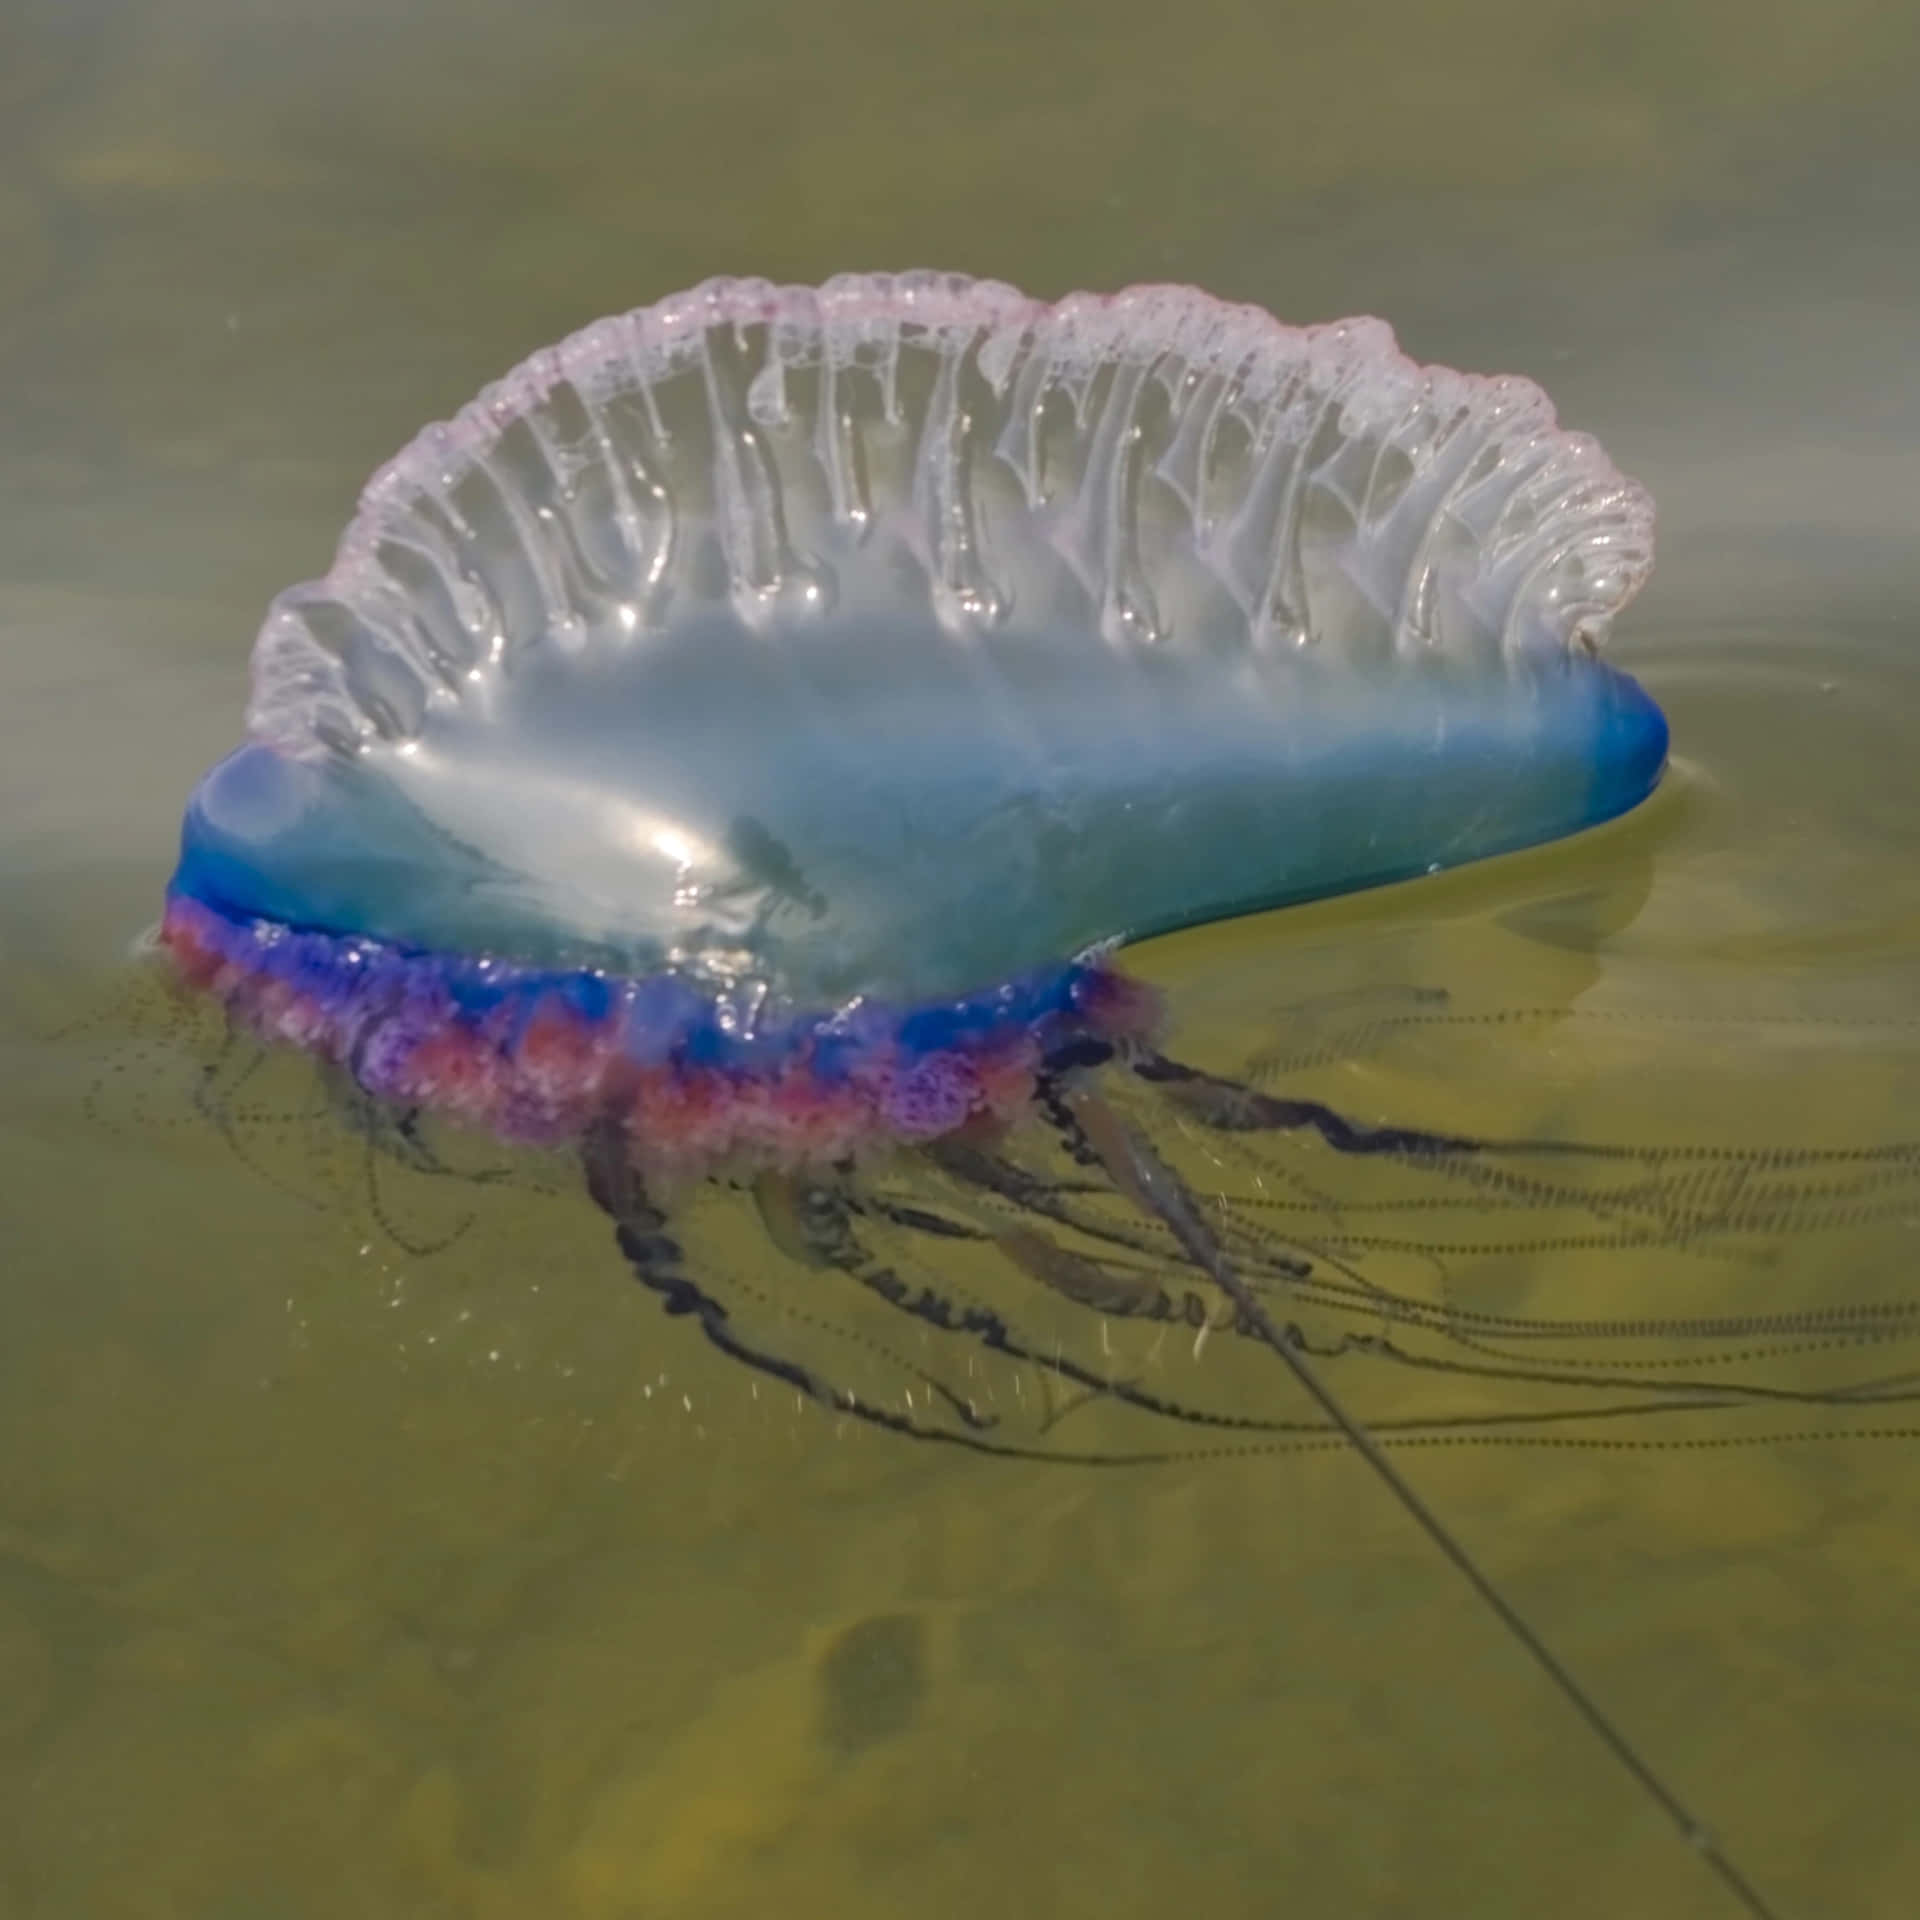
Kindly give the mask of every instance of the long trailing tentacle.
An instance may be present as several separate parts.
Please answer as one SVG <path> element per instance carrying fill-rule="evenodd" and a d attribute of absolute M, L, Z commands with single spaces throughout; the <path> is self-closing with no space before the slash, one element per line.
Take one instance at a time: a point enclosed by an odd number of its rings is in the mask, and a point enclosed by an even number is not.
<path fill-rule="evenodd" d="M 686 1272 L 683 1248 L 670 1230 L 668 1216 L 649 1197 L 632 1161 L 624 1128 L 605 1120 L 589 1129 L 583 1141 L 582 1160 L 589 1194 L 614 1223 L 616 1240 L 636 1279 L 658 1298 L 667 1315 L 690 1318 L 717 1351 L 824 1408 L 908 1439 L 944 1444 L 983 1454 L 1061 1464 L 1117 1466 L 1163 1463 L 1186 1457 L 1180 1449 L 1163 1449 L 1118 1453 L 1072 1453 L 1002 1437 L 993 1431 L 994 1423 L 929 1374 L 918 1376 L 959 1422 L 951 1427 L 929 1425 L 891 1407 L 882 1406 L 834 1382 L 815 1369 L 763 1345 L 738 1330 L 725 1304 Z"/>
<path fill-rule="evenodd" d="M 1710 1363 L 1880 1344 L 1904 1325 L 1902 1317 L 1836 1310 L 1805 1325 L 1784 1320 L 1774 1328 L 1737 1316 L 1559 1324 L 1486 1312 L 1393 1289 L 1325 1245 L 1305 1240 L 1281 1246 L 1248 1238 L 1230 1209 L 1209 1224 L 1216 1243 L 1255 1291 L 1277 1286 L 1291 1302 L 1333 1316 L 1335 1324 L 1316 1338 L 1294 1318 L 1286 1322 L 1287 1338 L 1318 1358 L 1367 1357 L 1417 1373 L 1577 1393 L 1579 1402 L 1500 1413 L 1375 1420 L 1375 1431 L 1397 1434 L 1455 1424 L 1520 1429 L 1658 1413 L 1689 1415 L 1743 1407 L 1886 1405 L 1920 1396 L 1913 1374 L 1901 1370 L 1840 1383 L 1798 1383 L 1713 1371 Z M 999 1226 L 962 1229 L 941 1222 L 944 1236 L 970 1230 L 1038 1284 L 1103 1316 L 1248 1334 L 1244 1320 L 1170 1275 L 1203 1272 L 1155 1215 L 1158 1240 L 1088 1203 L 1113 1191 L 1113 1180 L 1061 1180 L 972 1144 L 947 1142 L 923 1151 L 922 1164 L 961 1194 L 1005 1217 Z M 1538 1352 L 1544 1344 L 1578 1338 L 1629 1340 L 1656 1335 L 1673 1339 L 1679 1351 L 1658 1357 Z M 1056 1088 L 1046 1107 L 1076 1166 L 1100 1169 L 1100 1158 Z M 866 1200 L 862 1209 L 915 1228 L 926 1212 Z M 1066 1248 L 1050 1228 L 1099 1250 L 1095 1258 Z M 926 1318 L 966 1331 L 967 1322 L 920 1308 Z M 1440 1341 L 1439 1349 L 1411 1347 L 1402 1333 Z M 909 1305 L 890 1271 L 885 1289 Z M 1744 1343 L 1731 1355 L 1720 1350 L 1728 1339 Z"/>
<path fill-rule="evenodd" d="M 971 1340 L 1084 1393 L 1182 1424 L 1280 1437 L 1338 1432 L 1327 1425 L 1202 1407 L 1148 1390 L 1135 1379 L 1095 1370 L 1059 1351 L 1047 1352 L 1000 1309 L 958 1299 L 950 1288 L 904 1279 L 894 1265 L 874 1255 L 852 1231 L 852 1215 L 863 1212 L 950 1241 L 964 1237 L 986 1244 L 1026 1279 L 1096 1316 L 1194 1331 L 1197 1346 L 1213 1331 L 1260 1338 L 1230 1300 L 1210 1305 L 1194 1287 L 1169 1281 L 1164 1266 L 1138 1267 L 1087 1258 L 1040 1231 L 1016 1225 L 992 1232 L 816 1183 L 770 1180 L 789 1219 L 774 1237 L 807 1265 L 841 1271 L 888 1306 L 941 1333 Z M 1316 1361 L 1371 1358 L 1414 1372 L 1578 1390 L 1578 1402 L 1541 1407 L 1380 1417 L 1369 1422 L 1371 1430 L 1394 1444 L 1446 1435 L 1552 1436 L 1571 1426 L 1604 1426 L 1662 1415 L 1679 1418 L 1759 1406 L 1887 1406 L 1920 1398 L 1920 1379 L 1903 1372 L 1829 1388 L 1774 1387 L 1765 1382 L 1608 1370 L 1443 1359 L 1411 1350 L 1386 1332 L 1346 1327 L 1318 1337 L 1292 1318 L 1278 1324 L 1288 1344 Z M 989 1197 L 1018 1196 L 1022 1209 L 1052 1217 L 1045 1186 L 1036 1177 L 1013 1168 L 1019 1179 L 995 1177 L 980 1190 Z M 974 1156 L 941 1153 L 935 1162 L 950 1174 L 979 1174 L 984 1163 Z M 796 1250 L 792 1216 L 805 1210 L 819 1236 Z M 1304 1276 L 1318 1273 L 1311 1262 L 1301 1262 Z"/>
<path fill-rule="evenodd" d="M 963 1301 L 923 1280 L 911 1282 L 865 1246 L 854 1227 L 855 1204 L 840 1185 L 826 1180 L 768 1175 L 756 1183 L 756 1201 L 774 1240 L 803 1264 L 839 1272 L 886 1306 L 939 1333 L 961 1337 L 1090 1398 L 1111 1400 L 1152 1416 L 1227 1433 L 1296 1436 L 1311 1430 L 1303 1424 L 1192 1407 L 1043 1347 L 1025 1336 L 1005 1313 L 984 1303 Z M 1080 1258 L 1027 1228 L 980 1236 L 1015 1267 L 1083 1308 L 1186 1325 L 1199 1331 L 1211 1324 L 1205 1303 L 1189 1290 L 1175 1296 L 1157 1275 L 1134 1277 Z M 948 1239 L 970 1230 L 940 1218 L 937 1232 Z"/>
<path fill-rule="evenodd" d="M 960 1430 L 927 1427 L 892 1409 L 881 1407 L 825 1380 L 812 1369 L 750 1342 L 733 1328 L 727 1308 L 685 1272 L 683 1250 L 668 1229 L 667 1215 L 650 1201 L 631 1159 L 624 1129 L 608 1120 L 590 1127 L 583 1144 L 583 1162 L 589 1194 L 615 1223 L 616 1241 L 640 1283 L 658 1296 L 667 1315 L 692 1317 L 708 1340 L 728 1357 L 789 1386 L 817 1404 L 905 1436 L 1003 1453 L 972 1431 L 984 1422 L 953 1404 L 966 1425 Z M 929 1380 L 927 1385 L 952 1401 L 942 1384 Z"/>
<path fill-rule="evenodd" d="M 1069 1149 L 1091 1148 L 1121 1189 L 1143 1211 L 1161 1219 L 1187 1255 L 1233 1301 L 1243 1321 L 1280 1358 L 1304 1392 L 1341 1433 L 1408 1516 L 1461 1575 L 1585 1723 L 1660 1808 L 1752 1920 L 1778 1920 L 1778 1916 L 1713 1835 L 1640 1752 L 1426 1502 L 1368 1430 L 1329 1387 L 1297 1342 L 1286 1337 L 1230 1262 L 1185 1183 L 1136 1128 L 1089 1087 L 1064 1091 L 1061 1099 L 1074 1132 Z"/>
<path fill-rule="evenodd" d="M 1787 1232 L 1839 1231 L 1905 1222 L 1920 1202 L 1920 1144 L 1757 1148 L 1475 1136 L 1356 1121 L 1320 1101 L 1286 1097 L 1140 1049 L 1127 1060 L 1134 1076 L 1205 1139 L 1207 1155 L 1228 1172 L 1244 1167 L 1217 1225 L 1223 1245 L 1253 1273 L 1285 1278 L 1304 1249 L 1323 1266 L 1403 1257 L 1428 1263 L 1435 1296 L 1381 1295 L 1391 1322 L 1416 1327 L 1493 1368 L 1539 1379 L 1542 1365 L 1511 1350 L 1563 1345 L 1550 1370 L 1568 1383 L 1619 1375 L 1617 1358 L 1566 1349 L 1566 1343 L 1666 1341 L 1707 1353 L 1715 1366 L 1872 1346 L 1910 1335 L 1920 1317 L 1920 1302 L 1901 1297 L 1834 1298 L 1757 1313 L 1680 1314 L 1661 1307 L 1636 1314 L 1520 1317 L 1455 1297 L 1455 1265 L 1483 1259 L 1654 1250 L 1695 1260 L 1769 1261 Z M 1786 1397 L 1835 1404 L 1901 1397 L 1907 1375 L 1787 1392 Z M 1685 1374 L 1696 1362 L 1679 1351 L 1663 1359 L 1635 1359 L 1632 1370 Z M 1282 1152 L 1257 1143 L 1303 1132 L 1311 1146 Z M 1319 1281 L 1294 1286 L 1303 1297 L 1325 1298 Z M 1757 1398 L 1777 1390 L 1755 1382 Z"/>
<path fill-rule="evenodd" d="M 1612 1244 L 1682 1248 L 1719 1234 L 1855 1224 L 1911 1209 L 1920 1180 L 1920 1140 L 1869 1145 L 1777 1147 L 1751 1152 L 1711 1145 L 1478 1136 L 1358 1122 L 1317 1100 L 1278 1095 L 1140 1047 L 1127 1062 L 1137 1078 L 1156 1089 L 1182 1115 L 1219 1136 L 1308 1134 L 1342 1157 L 1389 1160 L 1462 1185 L 1469 1191 L 1456 1205 L 1503 1204 L 1579 1211 L 1613 1227 Z M 1429 1210 L 1442 1203 L 1431 1197 L 1392 1203 L 1394 1210 Z"/>

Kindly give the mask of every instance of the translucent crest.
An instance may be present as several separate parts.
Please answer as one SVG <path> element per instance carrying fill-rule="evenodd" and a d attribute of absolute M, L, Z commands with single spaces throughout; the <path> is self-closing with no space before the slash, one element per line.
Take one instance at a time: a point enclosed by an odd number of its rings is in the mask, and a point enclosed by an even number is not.
<path fill-rule="evenodd" d="M 1508 671 L 1599 637 L 1651 564 L 1652 506 L 1590 440 L 1558 431 L 1547 398 L 1530 383 L 1413 366 L 1381 322 L 1357 319 L 1301 331 L 1187 288 L 1149 287 L 1044 305 L 997 283 L 908 274 L 838 277 L 817 290 L 726 279 L 594 326 L 531 358 L 446 424 L 428 429 L 369 484 L 327 579 L 282 595 L 258 642 L 250 723 L 253 738 L 288 753 L 342 752 L 421 736 L 436 710 L 473 702 L 538 656 L 638 645 L 649 631 L 721 606 L 752 628 L 928 616 L 955 639 L 1005 629 L 1096 632 L 1109 647 L 1167 646 L 1226 658 L 1296 651 L 1363 672 L 1421 660 Z"/>

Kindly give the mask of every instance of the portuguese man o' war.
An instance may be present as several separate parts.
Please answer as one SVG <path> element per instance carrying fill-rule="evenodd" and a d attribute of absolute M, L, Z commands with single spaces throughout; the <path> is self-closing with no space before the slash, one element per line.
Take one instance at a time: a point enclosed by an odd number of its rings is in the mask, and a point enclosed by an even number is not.
<path fill-rule="evenodd" d="M 1433 870 L 1576 831 L 1642 800 L 1664 766 L 1667 729 L 1655 705 L 1593 647 L 1650 564 L 1651 507 L 1590 442 L 1559 433 L 1536 388 L 1413 368 L 1374 321 L 1297 331 L 1182 289 L 1038 305 L 1001 286 L 929 275 L 835 280 L 816 292 L 725 282 L 591 328 L 529 362 L 398 456 L 369 486 L 327 578 L 278 599 L 255 646 L 249 740 L 193 794 L 163 937 L 173 954 L 261 1030 L 345 1062 L 366 1091 L 530 1139 L 571 1138 L 613 1115 L 644 1171 L 834 1165 L 872 1145 L 936 1140 L 1026 1106 L 1036 1062 L 1061 1045 L 1142 1039 L 1153 1009 L 1096 956 L 1120 939 Z"/>
<path fill-rule="evenodd" d="M 682 1220 L 720 1187 L 744 1189 L 795 1288 L 842 1282 L 936 1343 L 1029 1366 L 1061 1400 L 1240 1440 L 1331 1431 L 1355 1447 L 1753 1915 L 1772 1910 L 1450 1536 L 1327 1375 L 1350 1352 L 1526 1385 L 1514 1423 L 1567 1421 L 1602 1388 L 1607 1411 L 1737 1407 L 1751 1390 L 1718 1368 L 1704 1325 L 1695 1368 L 1661 1373 L 1571 1346 L 1572 1324 L 1466 1314 L 1380 1283 L 1357 1264 L 1380 1228 L 1290 1233 L 1279 1178 L 1239 1207 L 1200 1197 L 1167 1115 L 1225 1164 L 1306 1147 L 1320 1192 L 1348 1166 L 1388 1180 L 1364 1205 L 1421 1225 L 1408 1257 L 1439 1259 L 1447 1204 L 1601 1222 L 1578 1238 L 1513 1231 L 1511 1246 L 1635 1246 L 1767 1226 L 1795 1208 L 1867 1209 L 1911 1175 L 1907 1160 L 1808 1154 L 1714 1185 L 1719 1159 L 1365 1124 L 1280 1085 L 1208 1072 L 1165 1053 L 1166 1011 L 1117 955 L 1143 936 L 1427 873 L 1563 837 L 1632 810 L 1662 778 L 1668 727 L 1654 701 L 1598 649 L 1652 563 L 1652 504 L 1527 383 L 1414 366 L 1370 319 L 1300 330 L 1183 288 L 1038 303 L 995 283 L 923 274 L 837 278 L 816 290 L 725 280 L 592 327 L 531 359 L 402 452 L 369 484 L 327 576 L 277 599 L 254 648 L 247 740 L 191 796 L 160 939 L 180 974 L 249 1035 L 313 1054 L 418 1165 L 422 1118 L 575 1155 L 636 1277 L 730 1356 L 847 1415 L 969 1448 L 1073 1457 L 934 1368 L 903 1362 L 904 1398 L 882 1399 L 754 1331 L 688 1257 Z M 1054 1311 L 1265 1353 L 1305 1389 L 1309 1418 L 1189 1404 L 1044 1334 L 990 1293 L 989 1268 Z M 1317 1336 L 1316 1312 L 1369 1327 Z M 1836 1329 L 1778 1322 L 1783 1343 Z"/>

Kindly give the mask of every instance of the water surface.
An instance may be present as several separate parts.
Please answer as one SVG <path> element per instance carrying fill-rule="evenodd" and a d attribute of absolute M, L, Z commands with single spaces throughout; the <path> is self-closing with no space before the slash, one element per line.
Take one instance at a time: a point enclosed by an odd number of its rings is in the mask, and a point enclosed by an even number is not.
<path fill-rule="evenodd" d="M 1175 993 L 1185 1051 L 1225 1066 L 1265 1047 L 1345 1108 L 1441 1127 L 1832 1146 L 1920 1138 L 1920 748 L 1915 143 L 1905 86 L 1920 25 L 1891 5 L 1629 7 L 1364 5 L 1310 21 L 1226 0 L 964 9 L 837 3 L 283 5 L 31 2 L 0 20 L 0 1534 L 0 1913 L 54 1916 L 557 1916 L 1000 1913 L 1692 1916 L 1721 1910 L 1696 1866 L 1346 1454 L 1281 1452 L 1108 1473 L 955 1459 L 795 1409 L 656 1316 L 569 1180 L 461 1190 L 366 1173 L 366 1155 L 287 1067 L 224 1084 L 209 1120 L 187 1038 L 123 994 L 128 944 L 154 916 L 183 796 L 238 727 L 245 647 L 270 592 L 318 570 L 366 472 L 536 343 L 719 270 L 794 276 L 920 262 L 997 274 L 1041 292 L 1183 277 L 1302 321 L 1379 310 L 1418 356 L 1532 373 L 1661 500 L 1661 569 L 1616 646 L 1673 715 L 1679 774 L 1647 814 L 1585 841 L 1430 885 L 1171 941 L 1142 959 Z M 1910 1439 L 1814 1420 L 1743 1447 L 1425 1449 L 1407 1469 L 1789 1914 L 1901 1912 L 1920 1883 L 1907 1791 L 1920 1757 L 1920 1512 Z M 1913 1228 L 1896 1212 L 1709 1268 L 1661 1249 L 1488 1279 L 1620 1301 L 1898 1298 L 1911 1283 Z M 1357 987 L 1531 1016 L 1496 1028 L 1411 1024 L 1376 1046 L 1310 1009 Z"/>

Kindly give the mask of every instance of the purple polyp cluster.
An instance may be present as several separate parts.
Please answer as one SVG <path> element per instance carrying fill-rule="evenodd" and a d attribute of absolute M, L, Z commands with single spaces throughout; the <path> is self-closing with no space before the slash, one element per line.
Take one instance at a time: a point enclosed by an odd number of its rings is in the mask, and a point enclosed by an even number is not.
<path fill-rule="evenodd" d="M 346 1069 L 366 1093 L 401 1108 L 429 1108 L 508 1139 L 551 1146 L 578 1138 L 598 1122 L 619 1126 L 637 1163 L 665 1175 L 699 1174 L 723 1165 L 786 1168 L 836 1163 L 886 1145 L 1009 1125 L 1028 1103 L 1047 1057 L 1079 1040 L 1115 1046 L 1151 1035 L 1159 1012 L 1152 993 L 1096 959 L 1044 969 L 973 995 L 911 1008 L 861 998 L 826 1014 L 771 1009 L 762 994 L 738 999 L 669 972 L 639 977 L 524 967 L 493 959 L 430 953 L 226 914 L 179 892 L 170 897 L 161 937 L 188 984 L 217 998 L 241 1026 L 265 1041 L 287 1043 Z"/>

